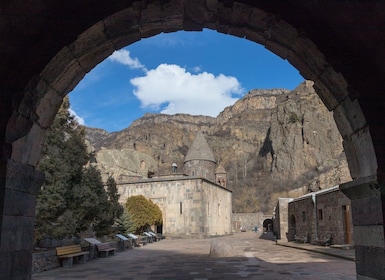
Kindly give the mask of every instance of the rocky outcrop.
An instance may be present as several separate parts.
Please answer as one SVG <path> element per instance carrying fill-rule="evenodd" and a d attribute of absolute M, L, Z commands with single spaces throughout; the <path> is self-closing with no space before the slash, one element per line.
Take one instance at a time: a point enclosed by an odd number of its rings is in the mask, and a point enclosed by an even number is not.
<path fill-rule="evenodd" d="M 330 187 L 351 180 L 342 145 L 342 140 L 331 113 L 326 109 L 315 92 L 310 81 L 306 81 L 292 91 L 282 89 L 264 90 L 252 90 L 232 106 L 226 108 L 215 118 L 205 116 L 148 114 L 133 122 L 131 126 L 119 132 L 109 134 L 102 130 L 86 129 L 88 141 L 95 147 L 97 164 L 104 174 L 111 174 L 118 181 L 125 180 L 131 176 L 146 176 L 154 172 L 161 174 L 170 172 L 172 163 L 176 163 L 179 167 L 183 167 L 183 161 L 197 131 L 201 130 L 213 152 L 216 162 L 222 165 L 227 171 L 227 186 L 233 190 L 233 211 L 238 212 L 261 212 L 271 211 L 276 198 L 285 196 L 296 197 L 308 192 Z"/>
<path fill-rule="evenodd" d="M 286 93 L 286 94 L 290 92 L 289 90 L 283 89 L 259 90 L 255 89 L 252 90 L 240 100 L 232 106 L 227 107 L 220 113 L 216 119 L 216 123 L 219 125 L 222 125 L 231 119 L 238 115 L 250 110 L 254 111 L 263 110 L 271 110 L 275 108 L 277 104 L 276 101 L 278 97 Z"/>
<path fill-rule="evenodd" d="M 247 162 L 252 165 L 249 174 L 252 178 L 258 178 L 254 182 L 247 178 L 241 181 L 241 185 L 252 186 L 238 190 L 234 195 L 237 204 L 241 205 L 245 202 L 249 204 L 260 204 L 261 211 L 266 211 L 272 208 L 278 197 L 297 197 L 312 191 L 328 188 L 351 180 L 349 171 L 342 145 L 342 139 L 338 131 L 331 112 L 328 112 L 312 88 L 312 82 L 308 81 L 300 85 L 294 90 L 277 98 L 277 106 L 272 112 L 269 127 L 262 145 L 256 157 Z M 252 198 L 257 195 L 258 200 Z"/>
<path fill-rule="evenodd" d="M 326 108 L 316 94 L 312 87 L 312 82 L 309 81 L 302 84 L 289 94 L 281 96 L 277 102 L 277 106 L 272 114 L 270 135 L 269 136 L 271 142 L 270 151 L 270 157 L 266 157 L 268 163 L 271 167 L 271 176 L 281 181 L 286 180 L 295 183 L 298 187 L 307 185 L 310 191 L 315 191 L 329 187 L 350 180 L 344 152 L 342 148 L 342 138 L 338 131 L 332 115 Z"/>
<path fill-rule="evenodd" d="M 101 172 L 104 182 L 110 175 L 118 182 L 126 182 L 139 177 L 140 178 L 147 177 L 151 174 L 156 173 L 157 169 L 157 163 L 152 157 L 145 153 L 139 152 L 133 149 L 108 149 L 102 148 L 96 155 L 94 163 L 98 168 Z"/>

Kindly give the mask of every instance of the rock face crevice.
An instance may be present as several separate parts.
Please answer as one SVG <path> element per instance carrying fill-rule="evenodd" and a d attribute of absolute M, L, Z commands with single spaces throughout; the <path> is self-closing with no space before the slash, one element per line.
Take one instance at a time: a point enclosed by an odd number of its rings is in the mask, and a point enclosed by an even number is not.
<path fill-rule="evenodd" d="M 309 91 L 311 88 L 311 82 L 306 82 L 295 89 L 288 98 L 281 96 L 282 99 L 277 101 L 277 107 L 272 114 L 270 140 L 272 139 L 272 147 L 274 154 L 272 161 L 272 165 L 271 176 L 281 180 L 285 179 L 305 185 L 311 183 L 312 179 L 318 177 L 319 189 L 330 187 L 336 184 L 350 180 L 349 175 L 345 175 L 341 174 L 341 169 L 336 167 L 340 165 L 347 166 L 344 152 L 342 148 L 342 139 L 335 124 L 332 114 L 328 112 L 320 100 L 315 96 L 313 91 Z M 320 175 L 327 173 L 329 178 Z"/>
<path fill-rule="evenodd" d="M 112 175 L 118 181 L 131 177 L 144 176 L 151 174 L 163 174 L 171 172 L 171 165 L 175 163 L 182 168 L 184 159 L 198 129 L 204 134 L 218 164 L 224 167 L 227 173 L 227 187 L 233 190 L 233 212 L 271 211 L 275 200 L 279 196 L 297 197 L 311 191 L 327 188 L 351 180 L 342 144 L 342 139 L 334 121 L 332 113 L 328 111 L 314 91 L 312 82 L 305 81 L 292 91 L 282 89 L 260 90 L 252 90 L 232 106 L 225 108 L 216 118 L 204 116 L 152 114 L 147 114 L 135 121 L 127 128 L 119 132 L 109 133 L 99 129 L 86 128 L 88 140 L 95 150 L 95 160 L 102 173 Z"/>

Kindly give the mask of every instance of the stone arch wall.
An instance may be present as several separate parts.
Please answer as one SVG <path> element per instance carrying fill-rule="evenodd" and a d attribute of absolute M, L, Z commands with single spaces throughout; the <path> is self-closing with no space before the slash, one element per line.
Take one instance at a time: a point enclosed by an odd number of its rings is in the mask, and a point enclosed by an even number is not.
<path fill-rule="evenodd" d="M 97 22 L 80 35 L 72 44 L 63 47 L 41 72 L 38 78 L 34 78 L 26 89 L 25 97 L 17 110 L 10 119 L 7 129 L 7 135 L 16 135 L 28 133 L 34 137 L 25 136 L 15 141 L 11 141 L 13 148 L 12 159 L 34 165 L 36 164 L 46 129 L 52 121 L 64 96 L 73 89 L 86 73 L 107 57 L 114 51 L 144 38 L 164 32 L 170 32 L 178 30 L 202 30 L 202 28 L 210 28 L 228 34 L 253 41 L 262 45 L 282 58 L 288 60 L 302 75 L 306 79 L 314 81 L 314 88 L 328 109 L 334 111 L 336 122 L 344 141 L 344 146 L 352 177 L 365 177 L 376 173 L 377 167 L 376 158 L 369 131 L 363 114 L 357 101 L 352 101 L 349 97 L 348 84 L 340 73 L 336 72 L 311 40 L 299 34 L 296 29 L 276 16 L 253 7 L 239 3 L 230 8 L 223 6 L 219 3 L 214 7 L 203 5 L 190 5 L 186 2 L 182 6 L 178 1 L 166 4 L 150 5 L 144 8 L 130 7 Z M 16 127 L 22 122 L 29 122 L 24 132 Z M 25 116 L 29 116 L 32 120 L 24 120 Z M 34 101 L 32 108 L 28 103 Z M 199 19 L 195 13 L 200 13 Z"/>
<path fill-rule="evenodd" d="M 334 111 L 336 122 L 344 141 L 344 147 L 354 182 L 343 187 L 345 193 L 353 199 L 352 208 L 355 226 L 354 233 L 363 238 L 356 242 L 357 274 L 368 279 L 380 279 L 384 257 L 383 171 L 385 150 L 382 144 L 385 137 L 382 132 L 384 121 L 381 95 L 385 87 L 369 81 L 381 79 L 385 71 L 383 65 L 373 53 L 381 58 L 382 53 L 370 45 L 381 44 L 373 39 L 383 36 L 371 30 L 357 30 L 357 35 L 342 32 L 348 28 L 332 24 L 341 20 L 347 24 L 351 23 L 348 18 L 335 18 L 333 11 L 337 8 L 361 18 L 382 23 L 384 7 L 378 3 L 366 4 L 362 0 L 351 4 L 334 2 L 334 6 L 324 5 L 322 1 L 296 1 L 296 4 L 241 1 L 202 1 L 174 0 L 161 2 L 149 1 L 117 1 L 113 4 L 108 1 L 101 1 L 93 7 L 81 5 L 75 1 L 63 1 L 52 4 L 37 2 L 32 4 L 29 15 L 27 6 L 15 13 L 8 5 L 3 11 L 11 11 L 4 17 L 5 12 L 0 13 L 7 25 L 9 15 L 14 15 L 13 30 L 6 34 L 10 38 L 18 32 L 27 36 L 19 42 L 9 41 L 10 46 L 2 51 L 8 55 L 0 69 L 3 98 L 2 103 L 1 134 L 3 138 L 1 170 L 2 183 L 1 218 L 1 270 L 8 279 L 29 278 L 31 267 L 26 264 L 30 258 L 35 196 L 43 178 L 34 168 L 38 161 L 46 130 L 51 123 L 65 95 L 73 89 L 85 74 L 114 51 L 139 40 L 163 32 L 200 30 L 207 28 L 253 41 L 261 44 L 296 67 L 305 79 L 314 81 L 314 87 L 328 109 Z M 343 53 L 351 54 L 353 66 L 362 67 L 365 72 L 361 81 L 357 79 L 352 68 L 344 64 Z M 56 33 L 50 21 L 66 19 L 65 33 Z M 44 26 L 49 31 L 45 33 L 30 31 L 26 25 L 27 19 L 36 20 L 39 32 Z M 35 38 L 41 40 L 31 45 L 31 50 L 24 53 L 22 45 Z M 344 49 L 332 41 L 341 36 Z M 378 261 L 372 263 L 364 257 L 369 253 Z M 17 56 L 26 58 L 24 66 L 22 60 L 12 61 Z M 349 46 L 364 41 L 362 48 Z M 370 23 L 363 22 L 362 28 L 368 29 Z M 368 94 L 368 102 L 361 97 Z M 63 13 L 57 18 L 59 11 Z"/>

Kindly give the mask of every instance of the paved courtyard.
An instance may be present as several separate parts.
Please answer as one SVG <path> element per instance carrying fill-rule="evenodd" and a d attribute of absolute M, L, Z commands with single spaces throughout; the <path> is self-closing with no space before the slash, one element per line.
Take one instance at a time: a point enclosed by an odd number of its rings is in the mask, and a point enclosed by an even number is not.
<path fill-rule="evenodd" d="M 272 241 L 260 239 L 258 234 L 251 232 L 244 232 L 221 238 L 233 247 L 232 257 L 220 258 L 209 257 L 210 243 L 219 238 L 203 239 L 167 239 L 138 248 L 127 250 L 123 252 L 118 252 L 113 256 L 90 261 L 85 264 L 77 264 L 70 268 L 59 268 L 33 275 L 32 280 L 76 279 L 105 280 L 124 279 L 147 280 L 145 279 L 160 280 L 189 279 L 193 280 L 214 279 L 310 279 L 314 280 L 323 279 L 356 279 L 355 272 L 355 265 L 353 261 L 324 254 L 309 251 L 304 248 L 300 249 L 277 245 Z M 337 249 L 342 253 L 354 256 L 354 251 Z"/>

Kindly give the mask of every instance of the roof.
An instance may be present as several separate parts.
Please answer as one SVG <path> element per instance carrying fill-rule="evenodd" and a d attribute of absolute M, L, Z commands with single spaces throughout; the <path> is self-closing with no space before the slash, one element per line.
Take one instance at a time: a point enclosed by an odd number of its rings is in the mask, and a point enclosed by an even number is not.
<path fill-rule="evenodd" d="M 216 170 L 215 174 L 227 174 L 227 173 L 222 165 L 219 165 L 217 169 Z"/>
<path fill-rule="evenodd" d="M 179 181 L 180 182 L 187 180 L 193 180 L 206 182 L 213 186 L 218 187 L 222 189 L 232 193 L 233 191 L 216 183 L 212 181 L 201 177 L 191 176 L 187 176 L 183 174 L 179 174 L 179 176 L 159 178 L 147 178 L 131 182 L 123 182 L 117 183 L 118 188 L 119 187 L 124 186 L 128 186 L 144 184 L 148 184 L 156 182 L 156 183 L 165 182 Z"/>
<path fill-rule="evenodd" d="M 315 192 L 308 193 L 300 197 L 296 198 L 293 199 L 293 201 L 303 200 L 304 199 L 311 198 L 312 196 L 316 196 L 321 195 L 332 192 L 340 190 L 339 189 L 339 185 L 337 185 L 335 186 L 327 189 L 323 189 Z"/>
<path fill-rule="evenodd" d="M 211 161 L 215 163 L 216 162 L 213 154 L 211 149 L 208 144 L 202 132 L 198 131 L 196 134 L 194 139 L 186 156 L 184 162 L 195 160 L 202 160 Z"/>

